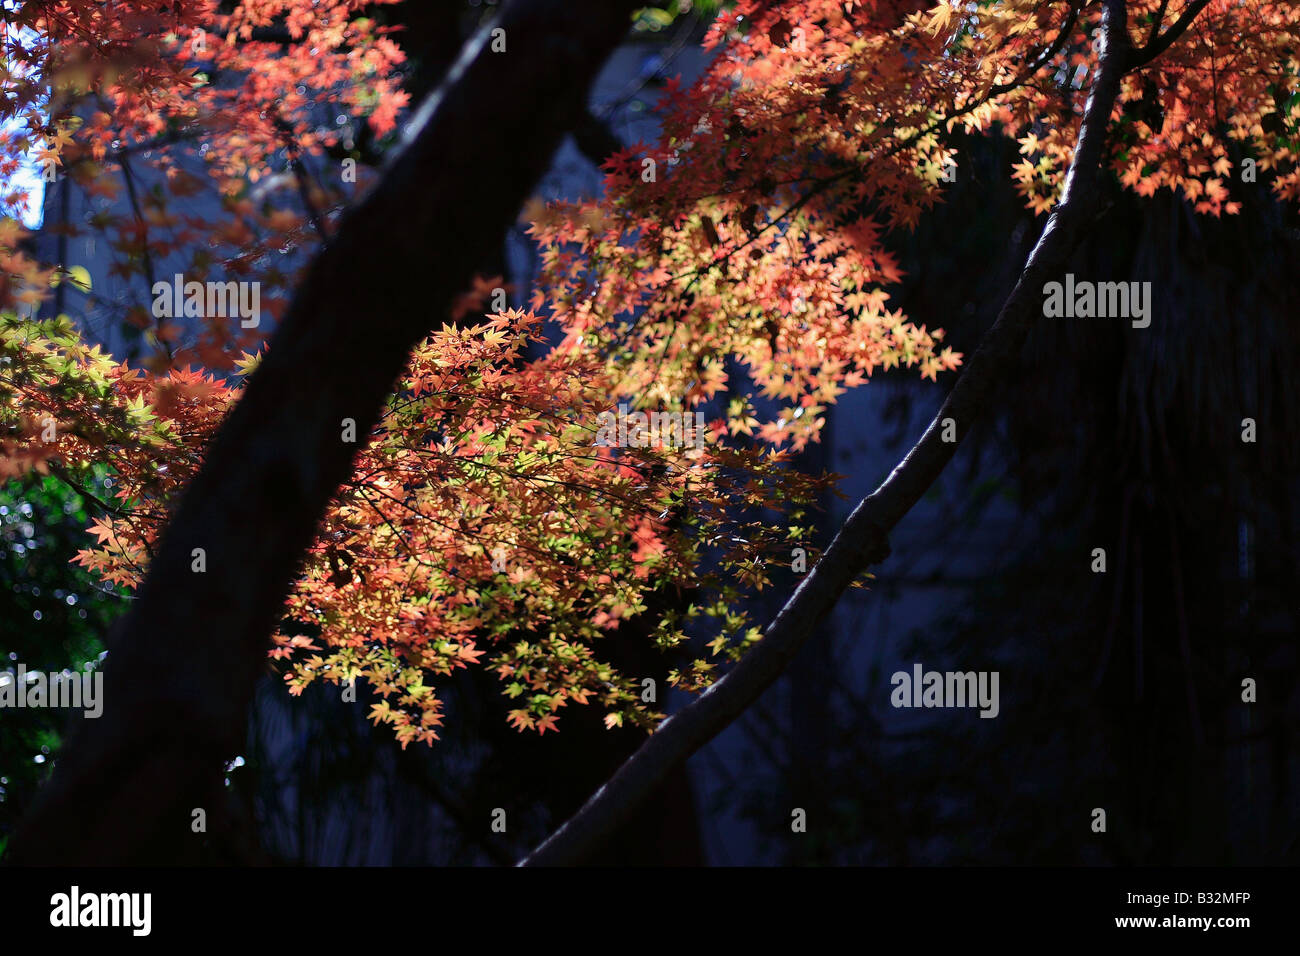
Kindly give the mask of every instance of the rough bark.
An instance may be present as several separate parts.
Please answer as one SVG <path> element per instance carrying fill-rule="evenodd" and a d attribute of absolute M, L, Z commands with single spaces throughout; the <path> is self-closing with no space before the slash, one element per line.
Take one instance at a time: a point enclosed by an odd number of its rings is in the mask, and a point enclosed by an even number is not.
<path fill-rule="evenodd" d="M 858 504 L 821 558 L 768 627 L 763 638 L 725 677 L 663 724 L 580 811 L 523 861 L 521 865 L 562 865 L 580 861 L 646 796 L 671 768 L 716 736 L 783 673 L 798 651 L 852 580 L 889 555 L 888 534 L 933 484 L 974 422 L 988 411 L 996 385 L 1019 352 L 1035 320 L 1042 315 L 1042 287 L 1061 272 L 1080 235 L 1094 219 L 1107 127 L 1122 77 L 1134 60 L 1127 33 L 1125 0 L 1107 0 L 1098 78 L 1089 95 L 1079 140 L 1061 198 L 996 320 L 926 431 L 880 487 Z M 945 442 L 942 435 L 945 418 L 955 422 L 957 441 Z"/>
<path fill-rule="evenodd" d="M 193 809 L 220 816 L 223 764 L 242 746 L 247 706 L 286 595 L 330 499 L 348 474 L 358 445 L 342 442 L 343 422 L 352 419 L 363 442 L 416 341 L 448 317 L 448 306 L 498 244 L 562 138 L 584 116 L 587 88 L 630 24 L 631 0 L 517 0 L 467 45 L 442 86 L 423 103 L 407 128 L 407 142 L 376 187 L 345 220 L 306 277 L 245 394 L 218 432 L 200 472 L 185 493 L 156 553 L 138 602 L 109 638 L 103 717 L 85 722 L 59 764 L 47 791 L 11 844 L 11 862 L 30 864 L 153 864 L 200 860 L 204 836 L 191 831 Z M 489 29 L 505 30 L 506 52 L 493 52 Z M 192 572 L 192 552 L 202 548 L 207 572 Z"/>

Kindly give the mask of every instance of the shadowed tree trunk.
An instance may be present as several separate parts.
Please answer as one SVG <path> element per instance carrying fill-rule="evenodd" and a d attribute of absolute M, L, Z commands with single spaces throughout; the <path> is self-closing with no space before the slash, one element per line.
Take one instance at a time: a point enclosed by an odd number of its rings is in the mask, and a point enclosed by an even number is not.
<path fill-rule="evenodd" d="M 589 83 L 628 29 L 632 0 L 518 0 L 468 43 L 441 88 L 426 100 L 407 126 L 407 142 L 374 190 L 350 213 L 306 277 L 257 374 L 215 438 L 199 474 L 187 489 L 154 557 L 138 602 L 109 639 L 103 717 L 85 723 L 58 765 L 49 788 L 11 845 L 11 861 L 28 864 L 170 863 L 200 859 L 204 836 L 192 830 L 195 809 L 217 817 L 223 802 L 222 765 L 243 742 L 247 707 L 286 594 L 331 497 L 347 474 L 358 445 L 341 441 L 347 420 L 364 441 L 413 345 L 448 314 L 448 306 L 493 252 L 565 133 L 582 120 Z M 494 52 L 490 29 L 504 30 L 505 52 Z M 207 565 L 203 573 L 191 570 L 199 548 Z"/>

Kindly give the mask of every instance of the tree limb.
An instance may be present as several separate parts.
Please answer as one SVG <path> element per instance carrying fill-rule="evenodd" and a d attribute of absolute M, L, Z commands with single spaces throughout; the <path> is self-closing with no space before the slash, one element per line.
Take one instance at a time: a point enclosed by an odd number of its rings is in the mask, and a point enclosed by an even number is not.
<path fill-rule="evenodd" d="M 12 863 L 147 864 L 198 860 L 204 837 L 190 829 L 193 809 L 217 816 L 223 803 L 222 764 L 243 746 L 247 707 L 287 593 L 329 501 L 349 473 L 359 445 L 341 441 L 343 422 L 350 419 L 364 443 L 414 344 L 448 316 L 449 306 L 500 241 L 565 133 L 582 117 L 589 84 L 628 29 L 635 0 L 516 0 L 468 43 L 440 89 L 425 100 L 407 127 L 407 143 L 371 193 L 347 217 L 312 266 L 258 371 L 220 429 L 167 529 L 134 608 L 109 637 L 103 717 L 86 721 L 58 763 L 51 784 L 10 845 Z M 493 52 L 490 29 L 504 29 L 507 52 Z M 206 555 L 206 572 L 192 572 L 194 548 Z"/>
<path fill-rule="evenodd" d="M 1208 4 L 1209 0 L 1194 0 L 1186 8 L 1181 17 L 1167 30 L 1157 37 L 1154 32 L 1158 27 L 1158 23 L 1153 26 L 1153 38 L 1142 48 L 1134 52 L 1129 69 L 1136 68 L 1152 61 L 1166 50 L 1185 32 L 1192 22 Z"/>
<path fill-rule="evenodd" d="M 525 866 L 577 863 L 624 819 L 671 769 L 719 733 L 779 677 L 845 589 L 860 574 L 889 555 L 888 534 L 924 494 L 951 459 L 960 440 L 989 405 L 992 392 L 1018 354 L 1031 327 L 1042 312 L 1042 286 L 1063 268 L 1079 237 L 1092 223 L 1109 119 L 1130 55 L 1124 0 L 1106 0 L 1098 79 L 1090 91 L 1077 147 L 1060 200 L 996 320 L 925 433 L 879 488 L 860 502 L 817 563 L 765 631 L 764 637 L 727 675 L 675 715 L 667 719 L 617 772 L 576 814 L 521 863 Z M 943 421 L 950 418 L 956 424 L 957 442 L 942 441 Z"/>
<path fill-rule="evenodd" d="M 587 109 L 581 121 L 573 130 L 575 144 L 579 150 L 599 171 L 603 171 L 603 165 L 606 160 L 623 149 L 623 144 L 611 128 L 607 120 L 598 117 Z"/>

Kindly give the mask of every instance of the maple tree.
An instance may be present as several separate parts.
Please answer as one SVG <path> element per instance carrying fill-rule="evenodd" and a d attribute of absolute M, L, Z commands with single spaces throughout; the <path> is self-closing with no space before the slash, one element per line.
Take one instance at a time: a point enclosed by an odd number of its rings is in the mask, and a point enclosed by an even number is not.
<path fill-rule="evenodd" d="M 903 0 L 741 0 L 717 16 L 705 42 L 717 54 L 697 83 L 667 87 L 661 139 L 610 156 L 601 196 L 525 209 L 544 264 L 529 307 L 477 317 L 499 279 L 471 279 L 487 246 L 518 208 L 634 5 L 563 11 L 551 2 L 517 3 L 503 14 L 511 51 L 495 57 L 482 38 L 468 69 L 419 112 L 395 164 L 357 189 L 325 186 L 306 164 L 345 144 L 354 120 L 387 137 L 404 108 L 401 47 L 371 4 L 354 0 L 100 5 L 69 0 L 5 7 L 6 101 L 0 170 L 12 180 L 25 163 L 53 164 L 94 196 L 126 195 L 126 211 L 88 224 L 110 238 L 116 275 L 153 284 L 161 260 L 183 261 L 186 275 L 259 281 L 278 327 L 272 337 L 214 316 L 192 331 L 124 301 L 121 319 L 143 329 L 154 351 L 140 366 L 122 365 L 83 342 L 66 316 L 37 321 L 27 313 L 60 283 L 88 284 L 77 263 L 35 262 L 14 219 L 28 197 L 15 185 L 5 195 L 2 474 L 112 466 L 117 496 L 78 561 L 113 583 L 143 590 L 113 656 L 134 707 L 101 735 L 114 745 L 67 767 L 57 801 L 89 800 L 86 783 L 128 751 L 161 705 L 189 716 L 205 742 L 185 763 L 196 775 L 236 732 L 256 660 L 269 649 L 295 692 L 313 680 L 367 680 L 382 697 L 371 714 L 406 742 L 435 740 L 442 715 L 438 679 L 467 666 L 489 666 L 500 676 L 516 727 L 550 731 L 568 704 L 603 706 L 607 723 L 660 728 L 600 797 L 536 857 L 543 863 L 571 858 L 772 681 L 842 590 L 888 552 L 887 535 L 953 455 L 939 423 L 969 429 L 1039 309 L 1038 293 L 1091 220 L 1099 171 L 1142 196 L 1169 187 L 1209 215 L 1234 215 L 1235 171 L 1249 160 L 1281 201 L 1297 198 L 1297 37 L 1288 4 L 1218 0 L 1018 0 L 935 6 Z M 1051 217 L 1017 287 L 973 360 L 946 347 L 943 332 L 887 307 L 900 272 L 888 242 L 941 200 L 957 133 L 1012 136 L 1025 159 L 1008 171 L 1030 208 Z M 916 450 L 857 511 L 765 634 L 736 607 L 809 537 L 802 514 L 823 483 L 788 468 L 789 456 L 817 439 L 835 398 L 881 371 L 903 367 L 931 379 L 968 365 Z M 671 677 L 688 690 L 709 687 L 721 662 L 736 662 L 729 675 L 668 723 L 600 655 L 601 636 L 642 611 L 656 589 L 698 595 L 656 624 L 655 641 L 666 649 L 708 644 Z M 598 416 L 619 404 L 674 413 L 705 412 L 709 425 L 703 446 L 607 448 L 596 442 Z M 519 150 L 525 126 L 483 142 L 475 118 L 518 116 L 517 88 L 543 74 L 542 58 L 582 47 L 581 63 L 549 81 L 557 105 L 531 121 L 537 142 Z M 204 621 L 166 674 L 129 677 L 164 640 L 183 599 Z M 210 667 L 223 700 L 180 701 L 168 681 Z M 218 221 L 192 216 L 185 200 L 205 190 L 220 198 Z M 422 301 L 401 289 L 433 261 L 438 275 Z M 292 188 L 257 189 L 278 168 Z M 193 548 L 207 556 L 203 575 L 191 572 Z M 200 143 L 202 176 L 185 160 Z M 234 512 L 248 528 L 219 530 Z"/>

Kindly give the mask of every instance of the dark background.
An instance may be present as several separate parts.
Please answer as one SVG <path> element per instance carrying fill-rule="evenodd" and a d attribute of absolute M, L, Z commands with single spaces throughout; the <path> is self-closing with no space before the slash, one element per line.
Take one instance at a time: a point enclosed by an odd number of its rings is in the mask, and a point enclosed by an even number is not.
<path fill-rule="evenodd" d="M 1043 320 L 997 400 L 1002 415 L 977 427 L 928 499 L 904 523 L 871 588 L 848 595 L 786 676 L 735 725 L 678 771 L 595 862 L 697 864 L 1280 864 L 1300 859 L 1297 661 L 1300 410 L 1293 373 L 1300 368 L 1300 221 L 1275 202 L 1263 174 L 1258 184 L 1230 183 L 1243 212 L 1217 221 L 1162 192 L 1145 201 L 1110 186 L 1106 210 L 1072 264 L 1080 279 L 1153 282 L 1152 325 L 1134 330 L 1126 320 Z M 327 685 L 290 699 L 269 667 L 249 723 L 247 748 L 227 773 L 233 826 L 208 835 L 211 861 L 307 864 L 503 864 L 515 861 L 579 806 L 640 741 L 634 730 L 605 731 L 596 713 L 566 712 L 560 735 L 520 735 L 505 725 L 506 706 L 491 675 L 461 674 L 450 694 L 444 740 L 402 751 L 386 729 L 368 725 L 365 687 L 351 705 Z M 1009 290 L 1044 221 L 1025 211 L 1009 182 L 1015 144 L 985 137 L 965 143 L 957 180 L 915 234 L 890 237 L 907 277 L 890 307 L 947 332 L 952 346 L 969 355 Z M 88 504 L 51 476 L 0 487 L 0 655 L 43 670 L 91 667 L 124 600 L 66 563 L 84 542 Z M 948 385 L 890 373 L 846 397 L 833 413 L 828 442 L 804 455 L 803 468 L 843 473 L 845 499 L 828 498 L 821 522 L 823 546 L 855 500 L 872 488 L 919 435 Z M 595 103 L 591 121 L 560 156 L 550 195 L 596 180 L 595 163 L 649 120 L 661 77 L 694 69 L 687 27 L 641 38 L 606 87 L 633 93 Z M 0 714 L 0 849 L 53 762 L 66 729 L 52 710 Z M 888 676 L 916 662 L 929 669 L 998 670 L 1001 680 L 1001 715 L 981 721 L 973 711 L 893 711 Z M 476 3 L 408 3 L 397 9 L 424 55 L 411 65 L 414 94 L 434 83 L 480 12 Z M 607 652 L 633 673 L 662 674 L 668 669 L 630 626 L 609 639 Z M 528 254 L 517 235 L 494 265 L 527 278 Z M 773 612 L 796 581 L 787 573 L 765 608 Z M 808 832 L 791 832 L 791 809 L 807 811 Z M 1107 573 L 1091 572 L 1093 548 L 1106 549 Z M 1242 679 L 1257 681 L 1257 703 L 1241 701 Z M 1092 810 L 1106 809 L 1107 833 L 1092 832 Z M 507 833 L 491 832 L 494 809 L 507 811 Z M 1242 419 L 1256 421 L 1257 441 L 1242 442 Z M 360 144 L 378 163 L 387 144 Z"/>

